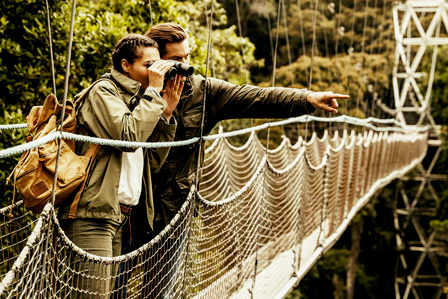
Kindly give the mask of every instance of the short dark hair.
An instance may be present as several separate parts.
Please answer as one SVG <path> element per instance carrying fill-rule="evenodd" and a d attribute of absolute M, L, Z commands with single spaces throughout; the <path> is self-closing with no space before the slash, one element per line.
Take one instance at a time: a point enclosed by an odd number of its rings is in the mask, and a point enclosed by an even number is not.
<path fill-rule="evenodd" d="M 187 31 L 181 26 L 175 23 L 162 23 L 154 26 L 144 34 L 158 43 L 160 55 L 162 57 L 167 53 L 166 48 L 166 44 L 170 43 L 174 43 L 181 42 L 188 38 Z"/>
<path fill-rule="evenodd" d="M 112 64 L 114 69 L 122 73 L 123 71 L 121 64 L 122 59 L 126 59 L 131 65 L 137 58 L 138 60 L 141 56 L 140 47 L 146 47 L 159 48 L 156 42 L 147 36 L 139 34 L 129 34 L 121 39 L 117 44 L 112 54 Z"/>

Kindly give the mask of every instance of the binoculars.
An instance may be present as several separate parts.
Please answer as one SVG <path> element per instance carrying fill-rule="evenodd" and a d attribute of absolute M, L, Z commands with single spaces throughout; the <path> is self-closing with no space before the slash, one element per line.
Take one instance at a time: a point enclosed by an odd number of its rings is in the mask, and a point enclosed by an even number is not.
<path fill-rule="evenodd" d="M 191 76 L 194 72 L 194 67 L 190 65 L 176 61 L 172 60 L 168 60 L 174 63 L 172 67 L 169 71 L 166 72 L 165 76 L 165 80 L 171 80 L 175 79 L 176 75 L 179 75 L 187 77 Z M 150 67 L 152 64 L 151 62 Z"/>

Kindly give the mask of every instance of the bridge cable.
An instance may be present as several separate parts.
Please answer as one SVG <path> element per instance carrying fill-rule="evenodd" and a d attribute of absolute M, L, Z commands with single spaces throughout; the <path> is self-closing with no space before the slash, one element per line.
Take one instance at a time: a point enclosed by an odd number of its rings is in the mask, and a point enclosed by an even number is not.
<path fill-rule="evenodd" d="M 379 83 L 379 79 L 377 75 L 376 78 L 373 90 L 377 92 L 374 93 L 374 100 L 376 104 L 375 107 L 379 108 L 377 118 L 381 118 L 385 116 L 386 111 L 383 107 L 384 105 L 381 100 L 385 95 L 385 88 L 378 89 Z M 383 47 L 385 43 L 383 42 L 385 34 L 383 34 L 385 26 L 385 18 L 387 9 L 386 7 L 387 1 L 383 1 L 381 16 L 381 21 L 379 26 L 375 26 L 375 28 L 379 28 L 379 45 L 377 51 L 378 57 L 383 51 Z M 381 73 L 386 73 L 386 68 L 389 67 L 387 63 L 383 63 L 380 68 L 383 72 Z M 389 39 L 391 36 L 392 31 L 389 30 Z M 386 48 L 387 51 L 387 47 Z"/>
<path fill-rule="evenodd" d="M 374 5 L 374 14 L 375 18 L 372 18 L 372 23 L 371 27 L 375 29 L 371 31 L 370 42 L 370 50 L 369 55 L 372 56 L 374 55 L 374 50 L 377 45 L 377 40 L 378 39 L 374 38 L 375 34 L 378 34 L 378 29 L 376 25 L 375 27 L 375 20 L 377 19 L 378 11 L 379 11 L 378 6 L 378 0 L 375 0 Z M 376 104 L 375 100 L 370 103 L 371 107 L 369 116 L 375 116 Z M 372 95 L 373 95 L 374 91 L 373 85 L 370 83 L 368 87 L 370 87 Z M 371 62 L 370 60 L 368 69 L 372 69 L 371 64 L 372 60 Z M 375 80 L 376 81 L 379 79 Z"/>
<path fill-rule="evenodd" d="M 62 137 L 63 127 L 63 123 L 65 119 L 65 114 L 67 97 L 70 72 L 71 55 L 73 40 L 74 26 L 75 22 L 76 6 L 76 0 L 73 0 L 72 5 L 72 10 L 70 27 L 69 38 L 67 53 L 67 59 L 65 79 L 64 86 L 63 100 L 62 106 L 60 123 L 59 128 L 59 132 Z M 53 183 L 52 201 L 53 207 L 55 200 L 55 193 L 58 174 L 59 162 L 60 154 L 61 152 L 62 140 L 60 137 L 58 140 L 58 147 L 55 168 L 55 173 Z"/>
<path fill-rule="evenodd" d="M 210 66 L 211 48 L 211 38 L 213 22 L 213 16 L 214 0 L 211 0 L 210 17 L 208 19 L 208 12 L 207 1 L 204 1 L 206 21 L 207 21 L 208 35 L 208 39 L 206 61 L 206 67 L 204 89 L 202 103 L 202 112 L 201 119 L 200 134 L 198 142 L 197 161 L 195 177 L 195 181 L 194 184 L 195 188 L 192 200 L 192 207 L 188 215 L 188 222 L 190 226 L 189 233 L 188 232 L 185 248 L 189 249 L 193 227 L 193 215 L 198 207 L 198 201 L 199 183 L 200 173 L 202 173 L 202 148 L 204 144 L 204 127 L 206 107 L 206 98 L 207 94 L 206 92 Z M 185 286 L 186 273 L 187 267 L 184 267 L 184 274 L 183 283 Z"/>
<path fill-rule="evenodd" d="M 235 3 L 237 15 L 237 20 L 239 35 L 241 39 L 243 38 L 242 29 L 242 27 L 240 17 L 239 1 L 237 0 L 235 2 Z M 240 43 L 240 48 L 242 59 L 242 61 L 245 68 L 246 66 L 246 61 L 245 63 L 243 44 L 242 39 Z M 249 81 L 248 75 L 248 71 L 249 70 L 245 69 L 245 83 L 247 84 Z"/>
<path fill-rule="evenodd" d="M 68 85 L 70 73 L 71 51 L 72 50 L 73 36 L 75 20 L 76 8 L 76 0 L 72 0 L 72 7 L 70 27 L 69 40 L 67 51 L 66 73 L 65 77 L 63 98 L 61 114 L 59 127 L 57 131 L 59 131 L 59 135 L 57 141 L 58 145 L 56 158 L 55 165 L 53 185 L 52 184 L 51 205 L 52 207 L 49 213 L 52 215 L 54 214 L 55 194 L 58 175 L 60 157 L 62 144 L 63 140 L 62 141 L 63 124 L 65 119 L 66 101 L 67 101 Z M 50 247 L 50 240 L 53 239 L 49 237 L 54 233 L 51 225 L 48 225 L 46 232 L 47 236 L 44 242 L 44 248 L 46 248 L 43 258 L 44 271 L 44 275 L 47 270 L 47 266 L 53 264 L 45 262 L 49 259 Z M 49 8 L 47 11 L 47 21 L 50 22 L 49 13 Z M 43 289 L 44 280 L 41 280 L 41 289 Z M 51 58 L 52 68 L 54 68 L 54 62 Z M 48 24 L 48 28 L 50 29 L 50 24 Z M 49 32 L 49 36 L 51 36 L 50 31 Z M 50 37 L 50 45 L 51 43 L 51 39 Z M 50 50 L 51 54 L 53 52 Z"/>
<path fill-rule="evenodd" d="M 355 30 L 356 16 L 357 0 L 354 0 L 354 5 L 352 14 L 353 14 L 352 22 L 352 26 L 351 30 L 352 34 L 350 40 L 350 45 L 347 51 L 350 57 L 350 62 L 352 62 L 353 58 L 354 49 L 353 45 L 354 41 Z M 347 94 L 350 94 L 350 85 L 351 77 L 352 76 L 348 75 L 347 80 L 347 84 L 346 91 L 347 89 Z M 347 111 L 349 106 L 353 106 L 350 101 L 348 102 L 347 103 Z"/>
<path fill-rule="evenodd" d="M 240 43 L 240 48 L 243 66 L 244 66 L 245 84 L 249 84 L 249 69 L 245 60 L 244 53 L 243 41 L 241 40 Z M 235 3 L 237 15 L 237 21 L 239 36 L 242 39 L 243 37 L 241 19 L 240 12 L 240 8 L 239 0 L 236 0 Z M 252 127 L 254 125 L 254 121 L 253 118 L 250 118 L 250 122 Z M 271 51 L 272 49 L 272 44 L 271 46 Z M 273 42 L 270 39 L 271 43 Z M 269 17 L 268 20 L 269 22 Z"/>
<path fill-rule="evenodd" d="M 294 86 L 294 74 L 293 70 L 291 54 L 289 38 L 288 27 L 287 16 L 285 6 L 286 6 L 284 2 L 283 1 L 282 10 L 283 20 L 284 24 L 285 36 L 287 50 L 288 64 L 288 68 L 291 74 L 291 86 Z M 281 126 L 282 134 L 286 136 L 285 130 L 284 126 Z"/>
<path fill-rule="evenodd" d="M 305 40 L 305 36 L 303 23 L 303 19 L 301 5 L 300 0 L 297 0 L 298 11 L 299 15 L 299 24 L 300 30 L 301 40 L 303 55 L 305 57 L 307 56 L 306 49 Z M 306 74 L 306 78 L 308 78 L 309 74 L 308 69 L 305 69 Z M 299 52 L 299 57 L 301 56 Z"/>
<path fill-rule="evenodd" d="M 327 58 L 328 62 L 332 61 L 331 60 L 331 57 L 329 49 L 329 39 L 327 34 L 327 30 L 324 26 L 322 29 L 324 36 L 325 52 L 325 56 L 323 57 Z M 333 74 L 330 66 L 331 64 L 330 63 L 326 63 L 326 67 L 328 76 L 327 83 L 329 87 L 331 87 L 333 80 Z M 331 3 L 326 6 L 330 12 L 330 14 L 334 14 L 334 3 Z M 332 122 L 328 122 L 327 124 L 329 132 L 333 132 L 332 127 L 333 129 L 333 125 Z M 324 8 L 320 8 L 320 13 L 322 16 L 322 18 L 326 18 Z M 318 73 L 320 77 L 320 78 L 319 82 L 323 82 L 322 78 L 320 75 L 320 67 L 318 67 Z M 321 91 L 324 87 L 323 84 L 319 84 L 319 88 Z M 334 117 L 333 113 L 331 113 L 326 117 L 330 118 Z M 333 6 L 330 5 L 333 4 Z"/>
<path fill-rule="evenodd" d="M 50 60 L 52 79 L 53 88 L 53 92 L 56 96 L 56 82 L 55 75 L 54 60 L 53 49 L 52 40 L 51 25 L 50 18 L 49 5 L 48 0 L 46 0 L 46 10 L 47 22 L 48 38 L 50 54 Z"/>
<path fill-rule="evenodd" d="M 374 14 L 375 18 L 372 18 L 372 23 L 371 27 L 375 29 L 371 31 L 371 32 L 369 40 L 370 51 L 369 52 L 369 56 L 372 57 L 374 48 L 376 44 L 376 40 L 374 39 L 374 35 L 377 31 L 377 29 L 375 25 L 375 20 L 377 16 L 378 2 L 378 0 L 375 0 L 373 5 L 374 9 Z M 370 103 L 370 105 L 369 116 L 373 116 L 375 111 L 375 103 L 374 101 Z M 367 87 L 367 93 L 369 93 L 373 95 L 374 89 L 373 91 L 373 86 L 371 83 L 370 78 Z M 372 70 L 372 59 L 370 59 L 368 63 L 368 67 L 367 68 L 368 70 Z M 368 104 L 368 103 L 364 104 L 367 108 Z"/>
<path fill-rule="evenodd" d="M 308 84 L 308 89 L 311 90 L 312 79 L 313 75 L 313 68 L 315 51 L 316 44 L 315 46 L 316 34 L 316 28 L 317 16 L 318 4 L 319 0 L 316 0 L 316 5 L 314 9 L 313 24 L 313 32 L 312 49 L 310 67 L 310 74 Z"/>
<path fill-rule="evenodd" d="M 366 3 L 364 16 L 363 31 L 361 45 L 361 62 L 357 64 L 358 68 L 358 77 L 359 87 L 361 87 L 363 80 L 363 76 L 362 76 L 365 60 L 364 53 L 365 55 L 366 32 L 367 22 L 368 10 L 369 0 L 366 0 Z M 356 107 L 357 111 L 359 109 L 359 105 L 360 95 L 361 94 L 360 89 L 362 88 L 358 88 L 357 90 Z M 365 113 L 365 111 L 363 108 L 363 112 Z M 366 105 L 366 103 L 363 104 Z"/>
<path fill-rule="evenodd" d="M 303 18 L 302 13 L 301 4 L 300 0 L 297 0 L 299 24 L 301 40 L 302 49 L 303 53 L 302 55 L 305 57 L 307 56 L 306 49 L 305 40 L 305 36 L 303 22 Z M 300 129 L 299 123 L 297 123 L 296 127 L 297 133 L 297 137 L 299 137 Z M 309 72 L 307 68 L 305 68 L 305 73 L 307 79 L 309 75 Z M 300 59 L 300 52 L 299 50 L 298 56 Z"/>
<path fill-rule="evenodd" d="M 342 0 L 339 0 L 339 4 L 338 11 L 336 18 L 336 24 L 334 36 L 335 36 L 335 50 L 334 48 L 335 53 L 334 55 L 335 65 L 337 66 L 339 50 L 339 35 L 343 36 L 345 32 L 345 27 L 341 27 L 341 16 L 342 4 Z M 339 85 L 340 84 L 341 84 L 340 76 L 341 78 L 340 72 L 338 67 L 335 68 L 336 75 L 336 79 Z"/>
<path fill-rule="evenodd" d="M 271 59 L 273 60 L 274 53 L 274 49 L 272 37 L 272 32 L 270 16 L 269 11 L 266 15 L 267 22 L 268 28 L 269 41 L 271 53 Z M 268 8 L 268 5 L 267 0 L 265 0 L 264 3 L 266 8 Z"/>

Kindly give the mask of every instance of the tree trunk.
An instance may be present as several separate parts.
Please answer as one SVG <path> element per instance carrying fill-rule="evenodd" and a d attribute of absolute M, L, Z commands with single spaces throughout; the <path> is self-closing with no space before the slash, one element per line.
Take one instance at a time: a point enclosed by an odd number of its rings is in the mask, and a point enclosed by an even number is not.
<path fill-rule="evenodd" d="M 351 225 L 351 245 L 350 254 L 348 258 L 347 277 L 347 299 L 353 299 L 354 297 L 355 286 L 356 274 L 356 270 L 358 261 L 358 257 L 360 252 L 360 242 L 363 229 L 363 220 L 362 216 L 360 217 L 356 217 L 353 221 Z"/>
<path fill-rule="evenodd" d="M 332 278 L 332 283 L 335 289 L 334 295 L 334 299 L 342 299 L 346 298 L 344 296 L 343 282 L 338 275 L 334 274 Z"/>

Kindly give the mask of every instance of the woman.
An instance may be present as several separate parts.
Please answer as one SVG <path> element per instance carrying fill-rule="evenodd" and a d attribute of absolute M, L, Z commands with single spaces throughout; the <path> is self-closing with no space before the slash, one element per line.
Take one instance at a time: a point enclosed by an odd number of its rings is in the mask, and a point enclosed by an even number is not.
<path fill-rule="evenodd" d="M 129 141 L 171 141 L 177 125 L 172 114 L 179 100 L 183 85 L 179 77 L 173 80 L 168 81 L 163 91 L 164 75 L 172 66 L 172 62 L 161 60 L 156 43 L 151 39 L 143 35 L 131 34 L 120 40 L 112 54 L 113 67 L 110 74 L 106 74 L 101 81 L 93 86 L 79 107 L 77 117 L 79 134 L 109 139 Z M 120 255 L 121 241 L 121 228 L 129 215 L 129 207 L 137 204 L 140 199 L 146 202 L 148 221 L 154 217 L 154 209 L 151 186 L 151 168 L 157 168 L 167 156 L 169 149 L 163 148 L 143 151 L 139 149 L 102 146 L 97 156 L 81 197 L 76 212 L 69 215 L 70 201 L 59 209 L 61 225 L 68 237 L 79 247 L 92 254 L 105 257 Z M 80 263 L 76 267 L 82 266 L 79 274 L 74 277 L 74 286 L 78 288 L 78 293 L 82 298 L 108 296 L 110 289 L 111 270 Z M 88 143 L 78 143 L 77 154 L 84 154 L 91 145 Z M 134 183 L 133 187 L 126 186 L 129 182 Z M 127 194 L 126 190 L 130 190 L 132 194 Z"/>

